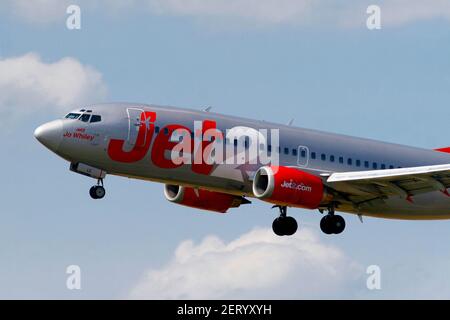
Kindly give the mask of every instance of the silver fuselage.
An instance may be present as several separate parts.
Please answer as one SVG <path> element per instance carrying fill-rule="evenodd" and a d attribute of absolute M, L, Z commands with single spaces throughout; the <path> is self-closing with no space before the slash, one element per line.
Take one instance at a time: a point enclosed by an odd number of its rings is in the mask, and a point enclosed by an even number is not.
<path fill-rule="evenodd" d="M 252 197 L 252 173 L 256 171 L 261 164 L 248 164 L 238 167 L 224 164 L 220 170 L 206 174 L 195 172 L 188 164 L 173 168 L 163 168 L 153 163 L 151 153 L 157 134 L 165 134 L 162 130 L 152 136 L 147 154 L 140 160 L 129 163 L 112 160 L 108 153 L 108 149 L 111 139 L 124 140 L 123 150 L 131 150 L 136 142 L 136 132 L 129 114 L 140 110 L 154 112 L 157 116 L 153 124 L 161 129 L 174 123 L 192 129 L 195 121 L 214 121 L 218 129 L 224 132 L 228 129 L 238 127 L 261 129 L 278 129 L 280 146 L 279 165 L 284 166 L 293 166 L 317 175 L 336 172 L 357 171 L 443 164 L 450 164 L 450 154 L 419 148 L 330 133 L 261 121 L 258 121 L 208 112 L 162 106 L 119 103 L 88 106 L 93 114 L 101 115 L 103 121 L 96 123 L 85 123 L 79 120 L 62 119 L 58 121 L 62 129 L 62 138 L 52 145 L 52 150 L 71 163 L 84 163 L 103 170 L 109 174 L 166 183 L 197 187 L 227 193 Z M 414 204 L 395 197 L 382 200 L 360 208 L 358 212 L 351 206 L 339 207 L 339 211 L 387 218 L 408 219 L 443 219 L 450 218 L 450 198 L 444 196 L 439 192 L 431 192 L 415 196 Z M 285 155 L 285 147 L 289 151 Z"/>

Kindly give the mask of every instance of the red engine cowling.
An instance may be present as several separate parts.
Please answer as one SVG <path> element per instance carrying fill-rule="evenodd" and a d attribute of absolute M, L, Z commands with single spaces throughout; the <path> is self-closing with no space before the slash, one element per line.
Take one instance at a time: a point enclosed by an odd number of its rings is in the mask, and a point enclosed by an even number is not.
<path fill-rule="evenodd" d="M 330 200 L 330 196 L 326 191 L 321 178 L 295 168 L 272 166 L 270 167 L 266 166 L 261 168 L 256 172 L 253 184 L 253 192 L 256 197 L 260 199 L 274 204 L 299 207 L 311 209 L 315 209 L 319 208 L 321 204 Z"/>
<path fill-rule="evenodd" d="M 175 185 L 165 185 L 164 193 L 167 200 L 182 205 L 195 208 L 223 213 L 224 213 L 230 208 L 238 207 L 242 204 L 250 203 L 251 202 L 242 197 L 228 194 L 181 186 Z"/>

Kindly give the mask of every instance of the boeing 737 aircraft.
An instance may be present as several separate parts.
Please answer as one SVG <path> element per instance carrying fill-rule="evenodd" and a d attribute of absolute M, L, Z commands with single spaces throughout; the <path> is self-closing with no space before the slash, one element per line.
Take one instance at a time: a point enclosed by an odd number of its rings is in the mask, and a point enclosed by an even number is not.
<path fill-rule="evenodd" d="M 88 106 L 72 111 L 63 118 L 44 124 L 33 132 L 38 141 L 70 163 L 70 170 L 97 179 L 97 184 L 90 189 L 90 196 L 96 200 L 105 197 L 104 179 L 107 174 L 165 183 L 164 195 L 171 202 L 199 209 L 223 213 L 229 209 L 250 203 L 249 198 L 256 198 L 271 204 L 281 212 L 271 226 L 278 236 L 295 234 L 298 226 L 296 220 L 287 214 L 287 207 L 314 209 L 324 214 L 320 222 L 320 229 L 327 234 L 339 234 L 345 229 L 345 220 L 336 211 L 365 216 L 400 219 L 450 219 L 450 148 L 430 150 L 341 135 L 219 114 L 211 112 L 152 105 L 120 103 Z"/>

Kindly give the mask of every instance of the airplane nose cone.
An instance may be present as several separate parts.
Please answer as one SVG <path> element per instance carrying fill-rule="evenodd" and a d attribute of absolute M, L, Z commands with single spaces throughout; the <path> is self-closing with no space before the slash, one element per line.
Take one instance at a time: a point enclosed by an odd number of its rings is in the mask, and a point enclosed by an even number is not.
<path fill-rule="evenodd" d="M 63 125 L 62 120 L 57 120 L 50 122 L 46 123 L 40 126 L 35 130 L 34 135 L 37 140 L 45 146 L 52 151 L 56 152 L 58 149 L 62 140 L 63 130 Z"/>

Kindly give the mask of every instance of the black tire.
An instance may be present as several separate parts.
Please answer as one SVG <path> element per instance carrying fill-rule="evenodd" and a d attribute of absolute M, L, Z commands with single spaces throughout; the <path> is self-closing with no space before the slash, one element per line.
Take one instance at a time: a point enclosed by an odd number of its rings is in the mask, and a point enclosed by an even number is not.
<path fill-rule="evenodd" d="M 333 233 L 335 234 L 339 234 L 343 232 L 345 228 L 346 224 L 344 219 L 342 216 L 336 215 L 334 216 L 333 217 Z"/>
<path fill-rule="evenodd" d="M 104 198 L 104 197 L 106 194 L 105 188 L 102 186 L 96 186 L 94 190 L 96 198 L 96 199 L 100 199 Z"/>
<path fill-rule="evenodd" d="M 328 234 L 328 235 L 333 234 L 333 227 L 332 223 L 333 217 L 329 215 L 327 215 L 323 217 L 320 222 L 320 228 L 323 233 Z"/>
<path fill-rule="evenodd" d="M 280 217 L 278 217 L 273 221 L 272 226 L 273 232 L 278 236 L 284 236 L 285 234 L 285 225 L 284 218 Z"/>
<path fill-rule="evenodd" d="M 285 217 L 283 222 L 285 226 L 285 235 L 290 236 L 291 236 L 297 232 L 298 226 L 296 219 L 292 217 L 288 216 L 286 217 Z"/>
<path fill-rule="evenodd" d="M 89 193 L 92 199 L 98 199 L 96 195 L 96 194 L 95 190 L 96 186 L 94 186 L 90 188 Z"/>

